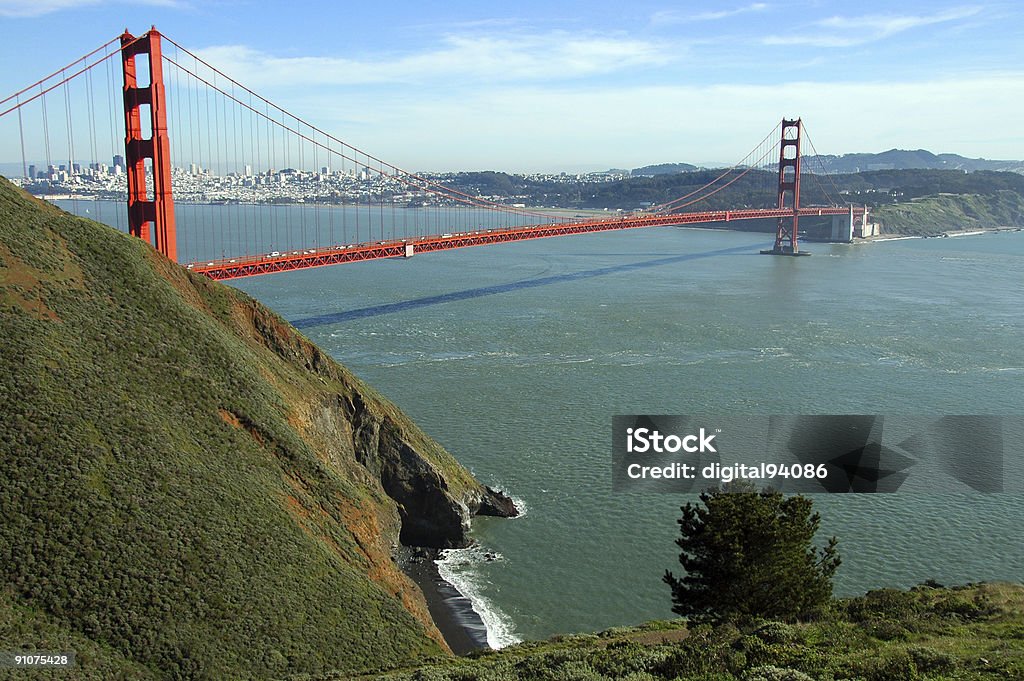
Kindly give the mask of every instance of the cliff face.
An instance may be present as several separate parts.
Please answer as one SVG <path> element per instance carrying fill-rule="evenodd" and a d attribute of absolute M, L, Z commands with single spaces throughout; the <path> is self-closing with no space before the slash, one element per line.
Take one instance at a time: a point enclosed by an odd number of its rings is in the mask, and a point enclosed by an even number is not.
<path fill-rule="evenodd" d="M 294 398 L 308 417 L 297 421 L 306 437 L 320 443 L 335 462 L 355 458 L 396 504 L 401 520 L 400 542 L 406 545 L 439 548 L 459 548 L 467 545 L 471 517 L 475 515 L 514 517 L 519 513 L 511 499 L 499 491 L 482 485 L 446 451 L 426 435 L 396 407 L 331 359 L 265 307 L 250 299 L 245 305 L 245 320 L 238 328 L 244 333 L 251 329 L 255 340 L 285 360 L 340 388 Z"/>
<path fill-rule="evenodd" d="M 350 671 L 389 666 L 445 652 L 444 643 L 430 619 L 422 595 L 390 558 L 397 542 L 440 547 L 464 546 L 473 513 L 515 514 L 508 499 L 482 485 L 397 409 L 264 307 L 236 290 L 188 273 L 134 239 L 34 200 L 0 180 L 0 577 L 0 649 L 36 648 L 90 650 L 79 662 L 80 678 L 109 678 L 113 670 L 131 676 L 215 678 L 278 677 L 297 672 Z"/>

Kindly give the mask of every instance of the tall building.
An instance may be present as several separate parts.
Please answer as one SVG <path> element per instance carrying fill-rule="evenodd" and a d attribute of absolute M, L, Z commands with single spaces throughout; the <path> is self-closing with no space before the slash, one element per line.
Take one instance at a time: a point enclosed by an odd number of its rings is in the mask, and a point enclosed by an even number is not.
<path fill-rule="evenodd" d="M 37 169 L 36 165 L 29 165 L 28 170 L 28 176 L 31 181 L 37 179 Z"/>
<path fill-rule="evenodd" d="M 113 166 L 119 166 L 123 169 L 126 168 L 125 160 L 124 156 L 120 155 L 113 155 Z"/>

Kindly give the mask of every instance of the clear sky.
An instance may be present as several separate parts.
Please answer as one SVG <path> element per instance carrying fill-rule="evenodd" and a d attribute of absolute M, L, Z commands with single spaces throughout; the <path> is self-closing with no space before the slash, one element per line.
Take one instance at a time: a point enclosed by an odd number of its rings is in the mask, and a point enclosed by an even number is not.
<path fill-rule="evenodd" d="M 159 30 L 265 96 L 346 141 L 404 167 L 427 170 L 494 169 L 513 171 L 568 171 L 628 168 L 659 162 L 736 162 L 783 117 L 802 116 L 820 154 L 919 148 L 974 157 L 1024 159 L 1024 4 L 1014 0 L 983 0 L 975 3 L 784 0 L 711 2 L 630 0 L 419 2 L 369 0 L 324 2 L 223 0 L 0 0 L 0 96 L 8 95 L 127 30 L 139 34 L 155 24 Z M 18 158 L 10 140 L 2 140 L 0 161 Z"/>

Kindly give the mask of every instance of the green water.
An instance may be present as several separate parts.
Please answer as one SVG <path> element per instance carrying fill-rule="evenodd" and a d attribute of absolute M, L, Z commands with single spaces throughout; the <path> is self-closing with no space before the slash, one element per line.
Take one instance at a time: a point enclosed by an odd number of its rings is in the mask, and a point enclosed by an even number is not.
<path fill-rule="evenodd" d="M 809 244 L 810 259 L 759 256 L 767 235 L 661 228 L 535 241 L 267 276 L 233 282 L 303 328 L 305 334 L 396 402 L 485 482 L 503 487 L 526 504 L 527 515 L 514 521 L 478 519 L 474 530 L 482 547 L 502 555 L 495 563 L 474 559 L 473 551 L 453 556 L 448 571 L 484 610 L 497 642 L 626 624 L 670 616 L 668 588 L 660 582 L 664 569 L 676 569 L 676 520 L 683 497 L 610 491 L 610 418 L 616 414 L 764 414 L 837 413 L 898 414 L 1022 414 L 1024 391 L 1024 232 L 849 246 Z M 908 586 L 930 578 L 946 583 L 996 579 L 1024 581 L 1024 498 L 1016 494 L 966 495 L 815 495 L 825 535 L 838 535 L 843 562 L 836 579 L 836 592 L 847 595 L 882 586 Z M 1021 443 L 1007 442 L 1008 471 L 1020 471 Z"/>

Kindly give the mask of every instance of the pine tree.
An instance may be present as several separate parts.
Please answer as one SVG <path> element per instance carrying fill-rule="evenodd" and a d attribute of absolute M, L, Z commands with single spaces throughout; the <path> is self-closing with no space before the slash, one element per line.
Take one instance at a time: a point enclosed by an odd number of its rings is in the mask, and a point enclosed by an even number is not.
<path fill-rule="evenodd" d="M 663 580 L 672 588 L 673 612 L 697 622 L 732 621 L 741 624 L 757 618 L 773 619 L 787 622 L 812 617 L 831 601 L 831 578 L 840 564 L 836 538 L 832 537 L 824 549 L 817 549 L 812 542 L 820 524 L 820 515 L 812 512 L 812 500 L 801 496 L 784 497 L 780 492 L 769 490 L 758 492 L 751 487 L 735 488 L 706 490 L 700 497 L 701 504 L 688 503 L 681 508 L 682 516 L 679 521 L 682 536 L 675 541 L 681 550 L 679 560 L 686 574 L 679 579 L 667 570 Z"/>

